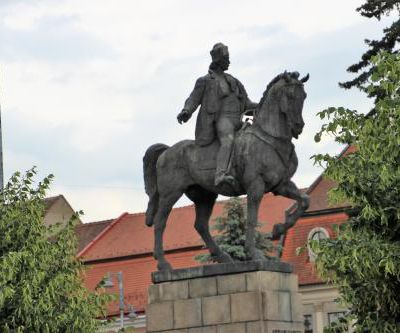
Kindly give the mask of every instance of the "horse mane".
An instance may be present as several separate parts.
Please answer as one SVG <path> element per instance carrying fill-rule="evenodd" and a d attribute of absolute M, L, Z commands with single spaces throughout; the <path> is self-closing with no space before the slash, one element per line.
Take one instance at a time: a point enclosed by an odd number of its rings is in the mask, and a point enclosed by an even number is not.
<path fill-rule="evenodd" d="M 270 90 L 279 80 L 283 78 L 284 75 L 288 75 L 291 79 L 292 78 L 298 79 L 298 75 L 297 72 L 285 72 L 279 74 L 271 80 L 269 84 L 267 86 L 265 91 L 264 92 L 262 97 L 261 98 L 256 110 L 256 112 L 257 114 L 260 108 L 263 104 Z"/>

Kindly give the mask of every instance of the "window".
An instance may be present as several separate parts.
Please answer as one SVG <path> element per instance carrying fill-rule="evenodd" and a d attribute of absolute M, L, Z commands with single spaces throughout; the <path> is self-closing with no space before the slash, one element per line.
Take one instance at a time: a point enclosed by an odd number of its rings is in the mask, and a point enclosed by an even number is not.
<path fill-rule="evenodd" d="M 308 315 L 304 315 L 304 325 L 305 333 L 313 333 L 313 319 L 311 314 L 306 314 Z"/>
<path fill-rule="evenodd" d="M 322 239 L 326 239 L 329 238 L 329 234 L 327 230 L 324 228 L 318 227 L 311 230 L 308 236 L 308 241 L 314 240 L 312 241 L 318 241 Z M 308 247 L 309 257 L 310 257 L 310 261 L 314 261 L 315 259 L 315 253 L 310 249 L 312 248 Z"/>
<path fill-rule="evenodd" d="M 333 313 L 328 313 L 328 321 L 329 325 L 333 323 L 338 321 L 339 319 L 340 318 L 344 316 L 345 314 L 345 312 L 331 312 Z"/>

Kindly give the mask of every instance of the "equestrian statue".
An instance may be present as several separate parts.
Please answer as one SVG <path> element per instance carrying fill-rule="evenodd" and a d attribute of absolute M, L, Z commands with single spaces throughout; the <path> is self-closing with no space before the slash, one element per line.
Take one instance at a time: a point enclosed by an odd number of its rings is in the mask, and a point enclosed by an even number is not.
<path fill-rule="evenodd" d="M 149 201 L 146 213 L 146 225 L 154 227 L 155 242 L 154 256 L 158 263 L 158 270 L 172 270 L 171 266 L 164 256 L 163 243 L 163 235 L 168 217 L 173 206 L 184 193 L 194 203 L 196 214 L 195 227 L 215 260 L 221 263 L 228 263 L 233 261 L 231 257 L 220 249 L 211 236 L 209 228 L 209 219 L 218 194 L 230 197 L 234 196 L 247 195 L 247 204 L 248 216 L 245 246 L 249 260 L 267 260 L 264 254 L 255 247 L 255 234 L 259 205 L 264 194 L 269 192 L 295 200 L 296 204 L 295 208 L 286 214 L 284 223 L 275 224 L 269 236 L 272 240 L 279 239 L 288 229 L 292 227 L 309 206 L 309 197 L 300 191 L 291 179 L 297 168 L 298 161 L 292 140 L 300 135 L 304 126 L 302 115 L 303 104 L 306 97 L 304 86 L 309 76 L 300 79 L 298 72 L 285 72 L 277 76 L 268 84 L 259 104 L 250 101 L 244 88 L 240 81 L 225 72 L 230 65 L 228 48 L 223 43 L 217 43 L 210 52 L 212 59 L 208 74 L 198 79 L 192 92 L 177 117 L 179 123 L 187 122 L 200 105 L 197 118 L 195 140 L 183 140 L 170 147 L 163 144 L 154 144 L 148 148 L 143 159 L 145 190 L 149 197 Z M 243 114 L 253 114 L 253 121 L 251 125 L 241 121 Z"/>

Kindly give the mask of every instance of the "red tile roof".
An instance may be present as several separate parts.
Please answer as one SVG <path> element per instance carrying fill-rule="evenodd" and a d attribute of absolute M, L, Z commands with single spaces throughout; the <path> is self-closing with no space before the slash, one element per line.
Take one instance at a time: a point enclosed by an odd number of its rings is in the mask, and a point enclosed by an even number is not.
<path fill-rule="evenodd" d="M 123 284 L 124 288 L 125 304 L 130 304 L 134 306 L 135 310 L 140 312 L 144 311 L 147 303 L 147 289 L 151 282 L 151 272 L 156 271 L 156 262 L 149 253 L 143 257 L 99 263 L 90 265 L 86 273 L 86 277 L 85 281 L 86 285 L 89 289 L 94 289 L 107 273 L 116 273 L 121 271 L 123 274 Z M 194 260 L 194 256 L 205 251 L 203 250 L 185 250 L 179 252 L 166 254 L 167 258 L 175 268 L 180 268 L 197 266 L 199 264 Z M 109 315 L 118 314 L 118 303 L 110 304 Z M 109 289 L 107 292 L 118 294 L 118 289 L 116 281 L 114 280 L 114 287 Z"/>
<path fill-rule="evenodd" d="M 340 208 L 348 206 L 347 204 L 330 204 L 328 198 L 330 190 L 335 187 L 336 183 L 334 181 L 327 179 L 322 176 L 320 176 L 317 180 L 314 188 L 311 188 L 308 193 L 310 197 L 310 205 L 307 212 L 315 212 L 330 209 L 336 208 Z"/>
<path fill-rule="evenodd" d="M 339 204 L 330 204 L 328 198 L 330 190 L 336 186 L 335 182 L 329 179 L 325 178 L 323 174 L 322 174 L 314 181 L 308 189 L 307 193 L 310 197 L 310 206 L 306 212 L 312 212 L 323 211 L 328 209 L 341 208 L 349 206 L 345 203 Z M 337 158 L 341 158 L 356 151 L 356 147 L 352 146 L 346 146 L 341 152 Z"/>
<path fill-rule="evenodd" d="M 101 232 L 114 220 L 110 219 L 112 220 L 107 220 L 90 223 L 80 224 L 75 227 L 75 231 L 77 236 L 78 243 L 77 245 L 77 249 L 78 253 L 84 248 Z"/>
<path fill-rule="evenodd" d="M 154 240 L 153 235 L 153 229 L 146 226 L 144 222 L 145 217 L 144 213 L 132 214 L 125 213 L 104 228 L 91 243 L 87 244 L 85 248 L 77 254 L 85 260 L 91 260 L 120 257 L 152 253 Z M 164 248 L 166 251 L 186 248 L 191 248 L 195 246 L 202 246 L 203 242 L 194 228 L 195 212 L 194 205 L 182 207 L 173 209 L 170 214 L 164 236 Z M 283 221 L 285 210 L 293 204 L 293 201 L 283 197 L 270 194 L 266 194 L 261 202 L 259 214 L 259 220 L 262 224 L 261 230 L 265 232 L 270 232 L 274 224 Z M 222 215 L 224 202 L 217 202 L 214 208 L 212 216 L 210 220 L 211 224 L 216 217 Z"/>
<path fill-rule="evenodd" d="M 283 247 L 283 251 L 281 259 L 282 261 L 287 262 L 293 265 L 294 271 L 299 276 L 299 284 L 302 285 L 313 284 L 322 282 L 315 271 L 313 262 L 310 262 L 308 251 L 304 251 L 299 255 L 295 254 L 297 249 L 306 245 L 310 231 L 317 227 L 321 227 L 327 230 L 331 238 L 334 234 L 333 229 L 333 225 L 338 225 L 344 223 L 347 219 L 347 215 L 341 211 L 337 213 L 310 217 L 305 217 L 300 219 L 293 228 L 288 230 Z"/>

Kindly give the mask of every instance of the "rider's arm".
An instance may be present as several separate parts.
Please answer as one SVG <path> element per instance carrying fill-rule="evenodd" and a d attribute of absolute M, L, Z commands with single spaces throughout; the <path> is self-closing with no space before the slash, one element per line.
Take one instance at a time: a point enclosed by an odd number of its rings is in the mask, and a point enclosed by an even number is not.
<path fill-rule="evenodd" d="M 190 95 L 185 102 L 183 110 L 187 111 L 191 114 L 196 111 L 196 110 L 201 103 L 203 95 L 205 88 L 205 79 L 202 77 L 196 81 L 195 86 L 193 90 Z"/>

